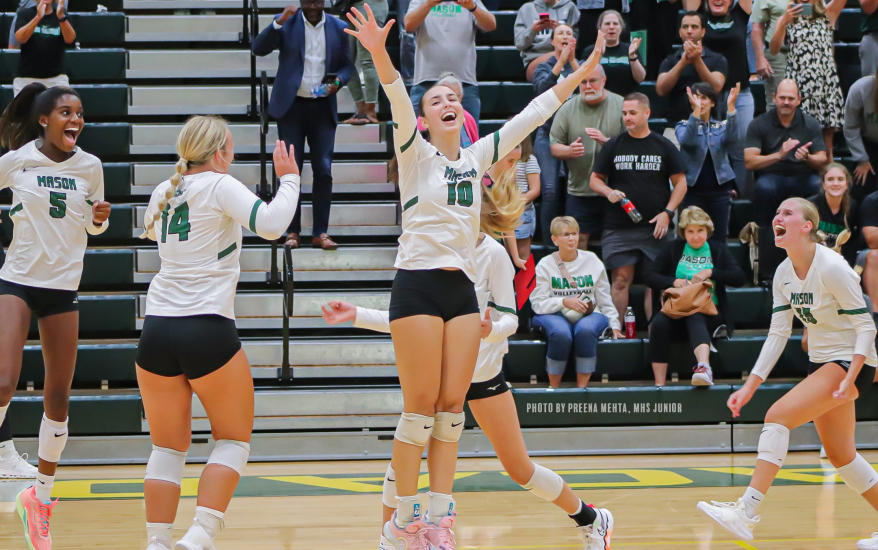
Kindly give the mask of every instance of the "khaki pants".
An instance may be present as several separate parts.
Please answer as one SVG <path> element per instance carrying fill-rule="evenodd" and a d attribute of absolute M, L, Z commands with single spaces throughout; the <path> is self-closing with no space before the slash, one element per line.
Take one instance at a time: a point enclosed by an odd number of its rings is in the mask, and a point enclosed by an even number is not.
<path fill-rule="evenodd" d="M 69 80 L 67 76 L 62 74 L 55 77 L 42 79 L 36 78 L 28 78 L 18 77 L 14 79 L 13 84 L 14 96 L 18 95 L 24 87 L 32 83 L 37 82 L 43 83 L 48 88 L 50 87 L 65 86 L 69 87 Z"/>
<path fill-rule="evenodd" d="M 787 59 L 786 54 L 780 53 L 776 55 L 772 55 L 766 47 L 765 55 L 774 73 L 772 77 L 764 80 L 764 84 L 766 104 L 769 109 L 774 107 L 773 97 L 780 82 L 785 78 L 787 66 Z"/>

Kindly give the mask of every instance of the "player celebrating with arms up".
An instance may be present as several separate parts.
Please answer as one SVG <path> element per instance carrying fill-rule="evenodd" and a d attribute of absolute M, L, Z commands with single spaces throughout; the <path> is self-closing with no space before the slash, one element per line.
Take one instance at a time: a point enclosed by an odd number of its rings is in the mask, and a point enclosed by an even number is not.
<path fill-rule="evenodd" d="M 745 385 L 729 397 L 728 405 L 736 418 L 764 381 L 783 352 L 791 332 L 793 316 L 797 316 L 808 329 L 809 345 L 810 375 L 775 403 L 768 411 L 759 441 L 757 462 L 751 482 L 743 497 L 735 503 L 698 502 L 698 510 L 744 540 L 753 540 L 753 531 L 760 518 L 756 513 L 787 455 L 791 429 L 813 421 L 830 461 L 844 482 L 861 495 L 878 511 L 878 474 L 855 449 L 855 399 L 872 384 L 878 362 L 875 345 L 876 328 L 863 297 L 858 277 L 840 254 L 818 244 L 823 238 L 818 232 L 819 216 L 815 206 L 805 199 L 791 198 L 781 204 L 773 221 L 776 246 L 786 250 L 788 257 L 777 269 L 773 284 L 773 305 L 771 327 L 756 364 Z M 859 550 L 878 550 L 878 535 L 857 544 Z"/>
<path fill-rule="evenodd" d="M 39 468 L 36 485 L 21 492 L 16 499 L 18 513 L 23 521 L 27 543 L 32 550 L 51 550 L 49 522 L 55 503 L 50 500 L 56 467 L 67 441 L 69 399 L 78 347 L 79 309 L 77 292 L 81 278 L 88 234 L 98 235 L 107 229 L 111 205 L 105 201 L 101 160 L 77 147 L 76 142 L 84 127 L 82 103 L 77 93 L 68 87 L 46 88 L 42 83 L 34 83 L 25 87 L 6 109 L 0 121 L 1 144 L 11 151 L 0 158 L 0 188 L 11 187 L 13 195 L 10 217 L 14 224 L 13 238 L 0 274 L 0 317 L 4 326 L 0 333 L 0 424 L 4 418 L 17 385 L 32 314 L 37 316 L 46 372 L 43 399 L 45 413 L 39 431 Z"/>
<path fill-rule="evenodd" d="M 490 193 L 482 191 L 481 179 L 486 170 L 518 145 L 527 134 L 546 121 L 598 64 L 604 40 L 600 35 L 593 54 L 575 73 L 539 97 L 500 130 L 465 149 L 460 148 L 460 131 L 464 118 L 459 98 L 449 87 L 435 86 L 426 91 L 419 104 L 421 121 L 431 137 L 429 143 L 419 134 L 415 115 L 404 84 L 392 64 L 384 43 L 394 21 L 380 28 L 367 4 L 365 16 L 354 8 L 349 18 L 355 30 L 345 29 L 371 53 L 380 80 L 391 103 L 395 150 L 399 165 L 403 233 L 395 266 L 399 269 L 392 285 L 389 320 L 405 407 L 395 434 L 392 460 L 397 476 L 398 503 L 394 517 L 385 524 L 385 536 L 400 550 L 425 550 L 429 545 L 453 550 L 454 501 L 451 496 L 456 465 L 457 446 L 464 424 L 463 404 L 475 369 L 480 337 L 480 315 L 474 284 L 476 280 L 476 245 L 482 208 L 489 208 L 496 214 L 490 222 L 494 230 L 512 231 L 523 208 L 521 193 L 504 193 L 494 186 Z M 428 455 L 431 494 L 425 521 L 421 517 L 416 489 L 423 447 L 431 440 Z M 509 203 L 494 197 L 514 197 Z"/>

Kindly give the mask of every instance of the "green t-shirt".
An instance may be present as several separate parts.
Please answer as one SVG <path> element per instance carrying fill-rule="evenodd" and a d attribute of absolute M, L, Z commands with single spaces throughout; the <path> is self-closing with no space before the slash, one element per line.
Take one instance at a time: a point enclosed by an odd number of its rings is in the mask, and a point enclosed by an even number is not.
<path fill-rule="evenodd" d="M 583 101 L 580 95 L 573 95 L 555 114 L 550 133 L 550 143 L 569 145 L 581 137 L 584 148 L 583 156 L 566 161 L 569 171 L 568 193 L 579 197 L 596 196 L 595 192 L 590 189 L 589 183 L 595 160 L 601 147 L 587 135 L 585 128 L 597 128 L 609 139 L 626 131 L 622 118 L 622 109 L 623 97 L 608 91 L 606 99 L 594 108 Z"/>
<path fill-rule="evenodd" d="M 788 0 L 755 0 L 752 5 L 750 23 L 761 23 L 765 25 L 765 33 L 766 55 L 767 53 L 767 46 L 770 42 L 773 36 L 775 29 L 777 20 L 786 12 L 789 3 Z"/>
<path fill-rule="evenodd" d="M 677 266 L 676 277 L 678 279 L 690 280 L 696 274 L 706 269 L 713 269 L 712 257 L 709 244 L 705 243 L 700 249 L 694 249 L 686 242 L 682 256 Z M 714 304 L 718 304 L 717 298 L 712 287 L 711 294 Z"/>

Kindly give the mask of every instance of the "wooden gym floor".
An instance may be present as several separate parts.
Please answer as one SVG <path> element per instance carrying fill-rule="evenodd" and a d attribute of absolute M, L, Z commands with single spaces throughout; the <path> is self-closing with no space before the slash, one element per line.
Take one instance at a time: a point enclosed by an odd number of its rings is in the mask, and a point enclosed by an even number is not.
<path fill-rule="evenodd" d="M 736 501 L 748 481 L 756 455 L 617 456 L 540 458 L 536 461 L 560 472 L 586 502 L 611 509 L 615 517 L 613 547 L 628 550 L 676 549 L 709 550 L 855 550 L 856 540 L 878 530 L 878 515 L 858 496 L 840 482 L 830 464 L 813 453 L 792 453 L 760 511 L 763 519 L 756 532 L 758 538 L 749 544 L 739 541 L 698 514 L 694 508 L 698 500 Z M 386 461 L 258 464 L 250 465 L 226 516 L 226 528 L 215 541 L 220 550 L 377 550 L 381 510 L 380 487 Z M 551 504 L 535 498 L 511 482 L 495 459 L 461 459 L 455 493 L 459 514 L 456 536 L 460 550 L 525 550 L 582 548 L 571 520 Z M 145 542 L 141 478 L 144 466 L 74 467 L 60 469 L 54 495 L 62 497 L 52 519 L 54 550 L 89 548 L 144 550 Z M 26 549 L 18 517 L 14 511 L 14 495 L 27 484 L 0 481 L 0 550 Z M 174 536 L 181 536 L 190 525 L 196 499 L 184 497 L 179 508 Z M 187 466 L 183 495 L 195 495 L 200 465 Z M 878 452 L 861 453 L 873 464 L 878 464 Z"/>

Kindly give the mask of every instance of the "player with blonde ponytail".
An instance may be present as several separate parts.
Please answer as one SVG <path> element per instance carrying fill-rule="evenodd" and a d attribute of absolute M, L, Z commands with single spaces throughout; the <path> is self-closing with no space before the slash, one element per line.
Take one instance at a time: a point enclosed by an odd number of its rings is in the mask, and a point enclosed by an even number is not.
<path fill-rule="evenodd" d="M 419 104 L 420 122 L 429 133 L 429 142 L 421 136 L 408 93 L 386 50 L 386 40 L 394 21 L 380 27 L 367 3 L 364 14 L 355 8 L 348 17 L 354 29 L 345 29 L 368 50 L 391 106 L 402 209 L 402 227 L 389 311 L 389 321 L 405 407 L 394 437 L 393 462 L 396 472 L 397 510 L 384 527 L 386 537 L 397 550 L 426 550 L 431 547 L 454 550 L 456 546 L 452 529 L 456 517 L 452 492 L 458 445 L 464 422 L 463 405 L 477 362 L 481 321 L 474 283 L 477 279 L 476 248 L 482 206 L 494 201 L 482 201 L 481 180 L 486 170 L 506 155 L 538 126 L 546 121 L 574 91 L 582 79 L 598 65 L 604 45 L 600 35 L 593 55 L 572 75 L 536 99 L 499 130 L 462 150 L 460 136 L 465 114 L 456 92 L 445 86 L 434 86 L 426 91 Z M 428 467 L 430 475 L 430 498 L 426 514 L 422 519 L 417 494 L 421 456 L 428 441 Z M 502 196 L 490 197 L 499 201 L 496 223 L 503 223 L 505 206 Z"/>
<path fill-rule="evenodd" d="M 191 441 L 191 409 L 193 392 L 197 395 L 207 414 L 216 445 L 201 476 L 194 523 L 184 537 L 173 545 L 176 550 L 215 550 L 213 540 L 223 524 L 223 518 L 249 456 L 254 414 L 254 392 L 249 363 L 240 343 L 235 325 L 234 302 L 238 279 L 243 226 L 264 239 L 280 239 L 295 213 L 301 183 L 293 149 L 278 140 L 273 155 L 274 168 L 280 178 L 280 189 L 268 205 L 227 172 L 234 157 L 234 141 L 225 121 L 217 117 L 197 116 L 187 121 L 175 145 L 180 159 L 171 178 L 156 187 L 145 214 L 143 235 L 157 242 L 162 266 L 148 290 L 145 319 L 136 360 L 137 377 L 153 445 L 144 480 L 148 550 L 169 550 L 187 452 Z"/>

